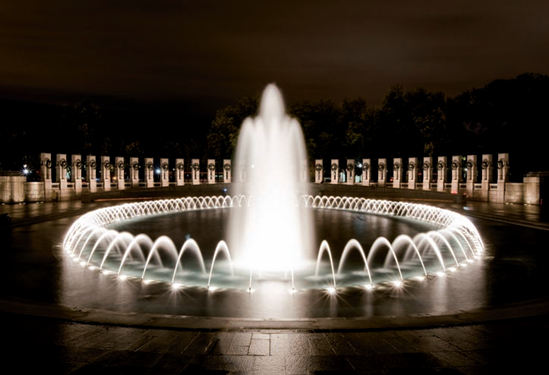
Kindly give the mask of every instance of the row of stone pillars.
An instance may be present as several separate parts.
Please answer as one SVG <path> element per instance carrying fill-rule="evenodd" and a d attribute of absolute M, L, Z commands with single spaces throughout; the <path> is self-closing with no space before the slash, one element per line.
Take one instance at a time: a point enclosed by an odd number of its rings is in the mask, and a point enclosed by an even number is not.
<path fill-rule="evenodd" d="M 435 190 L 431 183 L 435 167 L 437 171 L 436 191 L 445 191 L 447 180 L 447 170 L 451 170 L 451 187 L 453 194 L 458 192 L 464 167 L 467 173 L 466 186 L 467 194 L 472 196 L 476 183 L 478 170 L 481 170 L 481 190 L 489 190 L 493 178 L 493 155 L 485 154 L 479 164 L 476 155 L 469 155 L 466 159 L 466 165 L 462 166 L 462 156 L 453 156 L 448 164 L 448 158 L 444 156 L 438 157 L 435 165 L 433 157 L 424 157 L 422 165 L 422 181 L 419 181 L 419 159 L 414 157 L 408 159 L 407 168 L 405 172 L 402 158 L 393 158 L 393 177 L 392 188 L 402 188 L 404 173 L 407 172 L 407 189 L 417 189 L 420 182 L 423 190 Z M 503 184 L 508 181 L 509 171 L 509 154 L 499 154 L 495 165 L 498 170 L 497 177 L 497 184 Z M 382 187 L 387 185 L 387 159 L 379 158 L 377 168 L 377 186 Z M 372 176 L 371 159 L 362 159 L 362 185 L 369 187 L 372 183 Z M 348 159 L 345 167 L 347 184 L 355 184 L 355 159 Z M 338 159 L 332 159 L 330 167 L 332 185 L 340 183 L 339 176 L 340 167 Z M 322 159 L 317 159 L 315 165 L 315 183 L 323 183 L 324 168 Z"/>
<path fill-rule="evenodd" d="M 41 179 L 45 184 L 45 190 L 52 189 L 52 182 L 53 169 L 56 169 L 56 181 L 59 185 L 59 190 L 66 190 L 70 185 L 78 193 L 82 191 L 83 185 L 83 178 L 82 173 L 85 168 L 87 189 L 91 192 L 96 192 L 101 185 L 104 191 L 109 191 L 113 188 L 121 190 L 128 188 L 144 187 L 148 188 L 155 187 L 154 174 L 160 174 L 160 183 L 155 186 L 166 187 L 170 185 L 169 177 L 172 170 L 176 186 L 184 186 L 185 180 L 184 159 L 175 159 L 175 164 L 170 165 L 168 158 L 160 158 L 160 166 L 155 166 L 152 158 L 145 158 L 141 164 L 138 157 L 129 157 L 129 163 L 122 157 L 116 157 L 113 164 L 110 156 L 102 156 L 98 157 L 89 154 L 84 161 L 80 155 L 71 155 L 70 163 L 65 154 L 57 154 L 55 162 L 51 160 L 51 153 L 41 153 Z M 192 185 L 201 184 L 200 159 L 191 159 L 191 175 Z M 216 183 L 216 161 L 208 158 L 207 165 L 207 184 Z M 225 159 L 223 165 L 223 183 L 231 183 L 231 160 Z M 139 170 L 144 167 L 144 179 L 140 181 Z M 97 170 L 101 171 L 98 186 L 97 175 Z M 129 179 L 125 179 L 125 171 L 128 171 Z"/>

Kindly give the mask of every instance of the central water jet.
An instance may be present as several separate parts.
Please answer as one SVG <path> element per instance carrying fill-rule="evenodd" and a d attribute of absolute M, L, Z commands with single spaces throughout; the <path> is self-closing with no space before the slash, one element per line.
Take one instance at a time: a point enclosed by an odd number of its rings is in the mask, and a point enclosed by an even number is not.
<path fill-rule="evenodd" d="M 236 182 L 233 190 L 234 194 L 246 197 L 241 206 L 232 210 L 229 225 L 229 244 L 233 252 L 236 264 L 245 267 L 254 273 L 292 271 L 300 266 L 305 259 L 310 259 L 312 231 L 310 210 L 306 210 L 300 202 L 300 196 L 308 194 L 307 187 L 308 174 L 307 159 L 303 134 L 299 123 L 286 115 L 281 93 L 274 84 L 269 84 L 263 92 L 258 116 L 244 120 L 239 136 L 235 159 Z"/>

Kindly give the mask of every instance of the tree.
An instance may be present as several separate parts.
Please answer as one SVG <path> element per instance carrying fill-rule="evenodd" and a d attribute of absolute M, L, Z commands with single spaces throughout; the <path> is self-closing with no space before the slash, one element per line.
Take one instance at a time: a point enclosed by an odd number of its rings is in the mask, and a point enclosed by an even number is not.
<path fill-rule="evenodd" d="M 212 122 L 207 138 L 208 150 L 207 154 L 214 157 L 216 159 L 231 158 L 237 144 L 239 131 L 242 123 L 248 117 L 255 115 L 258 109 L 258 101 L 257 97 L 245 97 L 238 102 L 235 106 L 228 106 L 216 112 L 216 116 Z"/>

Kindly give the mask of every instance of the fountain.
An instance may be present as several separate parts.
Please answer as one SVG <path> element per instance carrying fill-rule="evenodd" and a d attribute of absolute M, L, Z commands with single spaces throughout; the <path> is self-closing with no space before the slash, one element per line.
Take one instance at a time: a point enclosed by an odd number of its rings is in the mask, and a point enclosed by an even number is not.
<path fill-rule="evenodd" d="M 364 288 L 371 290 L 388 283 L 400 287 L 406 280 L 436 277 L 460 269 L 480 256 L 485 248 L 475 227 L 468 219 L 451 211 L 424 205 L 346 197 L 311 196 L 307 190 L 303 168 L 307 161 L 302 133 L 298 123 L 285 115 L 282 97 L 275 85 L 269 85 L 264 92 L 258 117 L 246 119 L 240 133 L 235 160 L 237 174 L 232 196 L 197 197 L 133 203 L 99 209 L 83 216 L 74 223 L 65 237 L 63 248 L 76 261 L 83 266 L 126 279 L 131 278 L 141 283 L 162 282 L 175 288 L 192 287 L 207 293 L 217 288 L 256 291 L 264 280 L 268 282 L 268 294 L 274 279 L 276 287 L 296 293 L 302 290 L 328 290 L 335 293 L 339 288 Z M 342 249 L 332 249 L 327 240 L 314 244 L 312 216 L 316 212 L 345 212 L 402 221 L 423 226 L 426 230 L 413 235 L 401 234 L 392 240 L 381 236 L 368 245 L 351 237 Z M 123 225 L 141 220 L 173 219 L 177 216 L 212 210 L 229 213 L 228 236 L 204 254 L 195 238 L 188 238 L 180 245 L 163 233 L 154 240 L 145 233 L 129 233 Z M 207 221 L 202 226 L 208 228 Z"/>
<path fill-rule="evenodd" d="M 259 274 L 267 272 L 291 272 L 310 255 L 311 235 L 311 213 L 298 204 L 298 196 L 307 194 L 307 189 L 300 166 L 306 163 L 307 158 L 303 136 L 298 122 L 286 116 L 282 97 L 277 87 L 271 84 L 264 90 L 259 115 L 256 119 L 249 118 L 244 121 L 239 137 L 235 159 L 236 169 L 240 175 L 235 184 L 234 193 L 249 197 L 248 203 L 231 211 L 229 226 L 229 241 L 235 250 L 234 258 L 237 263 Z"/>

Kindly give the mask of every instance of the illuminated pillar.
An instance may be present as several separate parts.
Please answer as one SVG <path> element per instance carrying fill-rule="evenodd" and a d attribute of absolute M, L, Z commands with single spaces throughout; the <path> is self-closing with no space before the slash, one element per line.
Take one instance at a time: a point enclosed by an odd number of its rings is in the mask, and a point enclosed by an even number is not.
<path fill-rule="evenodd" d="M 130 172 L 129 170 L 131 183 L 132 188 L 138 188 L 139 186 L 139 170 L 140 168 L 139 163 L 139 159 L 136 157 L 130 157 Z"/>
<path fill-rule="evenodd" d="M 146 158 L 144 159 L 145 163 L 145 174 L 144 172 L 146 187 L 150 188 L 154 187 L 154 172 L 155 174 L 154 167 L 154 163 L 153 158 Z"/>
<path fill-rule="evenodd" d="M 363 163 L 362 172 L 363 178 L 362 182 L 363 186 L 370 186 L 371 177 L 370 170 L 370 159 L 363 159 Z"/>
<path fill-rule="evenodd" d="M 332 159 L 331 162 L 331 184 L 337 184 L 339 181 L 339 160 L 337 159 Z"/>
<path fill-rule="evenodd" d="M 322 183 L 323 177 L 323 163 L 322 159 L 316 159 L 315 164 L 315 183 Z"/>
<path fill-rule="evenodd" d="M 81 159 L 81 155 L 72 155 L 71 158 L 71 163 L 72 167 L 71 172 L 71 180 L 74 184 L 74 188 L 77 195 L 80 195 L 82 191 L 82 170 L 83 164 Z"/>
<path fill-rule="evenodd" d="M 192 159 L 192 183 L 193 185 L 197 185 L 200 184 L 200 166 L 199 159 Z"/>
<path fill-rule="evenodd" d="M 451 168 L 452 172 L 451 189 L 451 193 L 454 194 L 458 194 L 459 192 L 459 185 L 461 178 L 462 171 L 461 160 L 461 156 L 454 156 L 452 157 Z"/>
<path fill-rule="evenodd" d="M 169 186 L 169 162 L 168 158 L 162 158 L 160 159 L 160 163 L 161 169 L 160 167 L 161 179 L 161 187 L 165 187 Z"/>
<path fill-rule="evenodd" d="M 481 164 L 482 172 L 481 188 L 487 200 L 489 200 L 490 183 L 492 183 L 493 170 L 492 161 L 492 155 L 490 154 L 482 155 L 482 160 Z"/>
<path fill-rule="evenodd" d="M 97 192 L 97 176 L 96 178 L 97 170 L 97 164 L 96 157 L 92 155 L 88 155 L 87 158 L 87 177 L 89 189 L 89 193 L 93 193 Z"/>
<path fill-rule="evenodd" d="M 445 185 L 447 178 L 447 158 L 444 156 L 440 156 L 439 158 L 438 156 L 437 169 L 437 191 L 442 192 L 446 191 L 445 190 Z"/>
<path fill-rule="evenodd" d="M 504 153 L 502 154 L 498 154 L 498 159 L 497 166 L 498 170 L 497 181 L 497 202 L 501 203 L 505 202 L 506 183 L 508 182 L 509 178 L 509 154 Z"/>
<path fill-rule="evenodd" d="M 347 162 L 346 171 L 347 183 L 348 185 L 352 185 L 354 184 L 355 168 L 355 164 L 354 159 L 348 159 Z"/>
<path fill-rule="evenodd" d="M 216 169 L 215 159 L 208 159 L 207 162 L 207 176 L 208 184 L 213 184 L 217 181 L 215 181 Z"/>
<path fill-rule="evenodd" d="M 111 178 L 110 180 L 112 166 L 110 162 L 110 157 L 108 156 L 101 156 L 101 180 L 103 184 L 103 187 L 104 191 L 110 191 L 111 189 Z"/>
<path fill-rule="evenodd" d="M 382 187 L 386 186 L 387 170 L 387 162 L 385 158 L 381 158 L 383 159 L 378 159 L 378 186 Z"/>
<path fill-rule="evenodd" d="M 396 158 L 394 159 L 393 168 L 394 173 L 393 180 L 393 187 L 396 188 L 401 188 L 403 173 L 402 162 L 402 158 Z"/>
<path fill-rule="evenodd" d="M 115 175 L 116 179 L 117 187 L 120 191 L 125 189 L 125 184 L 124 175 L 125 165 L 124 158 L 122 157 L 115 157 Z"/>
<path fill-rule="evenodd" d="M 416 188 L 417 178 L 418 173 L 417 170 L 417 158 L 413 157 L 414 158 L 409 158 L 408 169 L 408 188 L 410 189 L 414 189 Z"/>
<path fill-rule="evenodd" d="M 431 190 L 432 170 L 432 157 L 424 157 L 423 164 L 423 190 Z"/>
<path fill-rule="evenodd" d="M 183 186 L 184 184 L 185 175 L 184 168 L 184 159 L 180 158 L 176 159 L 176 172 L 175 170 L 176 175 L 175 177 L 177 186 Z"/>
<path fill-rule="evenodd" d="M 231 183 L 232 181 L 232 175 L 231 170 L 232 172 L 232 167 L 231 160 L 229 159 L 224 159 L 223 166 L 223 173 L 224 183 Z"/>
<path fill-rule="evenodd" d="M 41 153 L 41 160 L 40 165 L 41 167 L 40 172 L 41 176 L 41 180 L 44 184 L 44 201 L 48 201 L 51 200 L 52 190 L 52 168 L 51 153 Z"/>
<path fill-rule="evenodd" d="M 466 165 L 467 170 L 466 171 L 467 175 L 466 184 L 466 193 L 468 197 L 473 197 L 474 185 L 476 181 L 477 171 L 477 155 L 468 155 Z"/>
<path fill-rule="evenodd" d="M 61 192 L 67 189 L 67 173 L 68 163 L 66 159 L 66 155 L 64 154 L 57 154 L 56 172 L 57 176 L 56 175 L 56 180 L 59 184 L 59 188 Z"/>
<path fill-rule="evenodd" d="M 308 163 L 307 159 L 303 159 L 301 163 L 301 167 L 300 172 L 301 170 L 299 182 L 306 183 L 310 181 L 309 172 Z"/>
<path fill-rule="evenodd" d="M 498 161 L 497 165 L 498 171 L 498 183 L 503 182 L 508 182 L 509 178 L 509 155 L 508 153 L 504 153 L 502 154 L 498 154 Z"/>
<path fill-rule="evenodd" d="M 41 177 L 41 181 L 45 181 L 44 182 L 49 180 L 51 183 L 52 177 L 52 173 L 51 169 L 52 165 L 51 158 L 51 154 L 49 153 L 41 153 L 40 159 L 41 161 L 40 165 L 41 167 L 40 171 Z"/>

